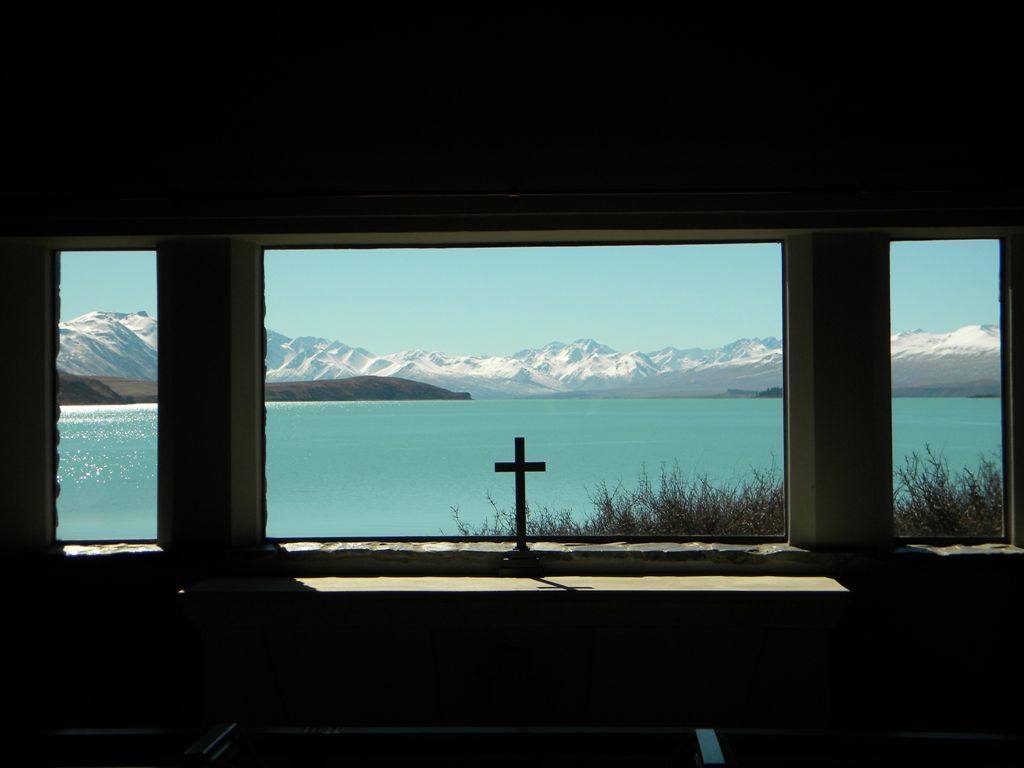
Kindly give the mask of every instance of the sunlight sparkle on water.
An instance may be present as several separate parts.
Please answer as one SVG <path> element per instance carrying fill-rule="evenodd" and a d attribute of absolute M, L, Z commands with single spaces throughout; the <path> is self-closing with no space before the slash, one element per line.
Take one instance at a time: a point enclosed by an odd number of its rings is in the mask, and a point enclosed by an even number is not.
<path fill-rule="evenodd" d="M 65 406 L 61 408 L 58 477 L 60 492 L 58 499 L 58 537 L 64 540 L 107 538 L 153 538 L 156 532 L 157 434 L 157 406 L 153 404 L 122 406 Z"/>

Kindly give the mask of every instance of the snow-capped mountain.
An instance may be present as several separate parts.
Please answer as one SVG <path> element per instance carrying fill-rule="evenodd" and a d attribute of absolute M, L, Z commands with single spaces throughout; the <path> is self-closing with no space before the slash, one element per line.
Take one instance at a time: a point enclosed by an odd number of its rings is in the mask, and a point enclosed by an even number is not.
<path fill-rule="evenodd" d="M 946 334 L 930 333 L 919 329 L 895 334 L 890 337 L 893 361 L 925 356 L 946 357 L 963 356 L 977 358 L 1000 354 L 1000 327 L 995 325 L 968 325 Z"/>
<path fill-rule="evenodd" d="M 917 387 L 923 384 L 938 385 L 987 381 L 998 383 L 1000 376 L 999 362 L 1000 348 L 1000 327 L 993 325 L 968 325 L 946 334 L 939 334 L 916 330 L 894 334 L 891 338 L 892 362 L 892 379 L 894 387 Z"/>
<path fill-rule="evenodd" d="M 97 311 L 91 312 L 59 325 L 60 344 L 57 365 L 59 370 L 75 375 L 109 376 L 141 380 L 157 380 L 157 320 L 144 312 L 122 313 Z"/>
<path fill-rule="evenodd" d="M 557 395 L 659 396 L 712 395 L 732 390 L 757 391 L 782 385 L 782 343 L 776 338 L 743 338 L 715 349 L 666 347 L 652 352 L 619 352 L 592 339 L 550 343 L 538 349 L 525 349 L 509 356 L 459 356 L 436 351 L 412 350 L 381 355 L 334 340 L 315 337 L 290 338 L 267 329 L 267 380 L 273 382 L 326 380 L 368 375 L 405 378 L 472 394 L 476 398 Z M 977 391 L 998 388 L 1000 339 L 998 326 L 973 325 L 943 334 L 916 330 L 891 336 L 893 388 L 948 388 L 969 384 Z M 69 373 L 151 380 L 156 378 L 157 321 L 143 313 L 93 312 L 60 325 L 61 347 L 57 367 Z"/>

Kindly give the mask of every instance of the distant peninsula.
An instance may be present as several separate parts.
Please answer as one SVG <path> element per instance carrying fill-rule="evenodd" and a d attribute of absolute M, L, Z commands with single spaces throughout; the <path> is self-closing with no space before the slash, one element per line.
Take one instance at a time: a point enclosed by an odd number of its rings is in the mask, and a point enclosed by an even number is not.
<path fill-rule="evenodd" d="M 446 400 L 472 400 L 469 392 L 457 392 L 412 380 L 395 377 L 358 376 L 345 379 L 311 381 L 266 383 L 265 388 L 265 398 L 267 402 L 334 401 Z"/>
<path fill-rule="evenodd" d="M 58 388 L 57 399 L 59 405 L 115 405 L 157 402 L 157 382 L 113 377 L 72 375 L 61 371 L 58 374 Z"/>
<path fill-rule="evenodd" d="M 359 376 L 346 379 L 311 381 L 266 383 L 265 388 L 265 401 L 271 402 L 332 401 L 464 400 L 471 400 L 469 392 L 456 392 L 420 382 L 394 377 Z M 58 385 L 58 404 L 63 405 L 108 405 L 158 402 L 156 382 L 110 377 L 72 375 L 60 371 Z"/>

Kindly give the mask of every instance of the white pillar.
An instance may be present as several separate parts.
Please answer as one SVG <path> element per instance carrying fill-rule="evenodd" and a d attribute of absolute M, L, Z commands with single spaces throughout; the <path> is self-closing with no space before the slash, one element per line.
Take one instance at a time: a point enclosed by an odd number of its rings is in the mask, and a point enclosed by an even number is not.
<path fill-rule="evenodd" d="M 56 256 L 51 249 L 41 246 L 0 241 L 0 262 L 3 268 L 3 278 L 0 282 L 0 326 L 4 334 L 5 358 L 11 363 L 0 376 L 0 400 L 5 406 L 4 422 L 0 432 L 0 550 L 25 552 L 45 549 L 54 543 L 56 530 L 56 414 L 57 293 Z"/>
<path fill-rule="evenodd" d="M 785 244 L 786 324 L 787 345 L 785 367 L 787 467 L 786 474 L 790 537 L 792 545 L 809 548 L 880 549 L 891 546 L 892 530 L 890 333 L 889 324 L 889 243 L 886 237 L 874 234 L 815 233 L 787 238 Z"/>
<path fill-rule="evenodd" d="M 158 245 L 159 337 L 160 361 L 158 538 L 161 545 L 173 548 L 221 548 L 258 545 L 265 531 L 264 457 L 264 334 L 262 249 L 254 243 L 230 239 L 182 240 L 166 241 Z"/>

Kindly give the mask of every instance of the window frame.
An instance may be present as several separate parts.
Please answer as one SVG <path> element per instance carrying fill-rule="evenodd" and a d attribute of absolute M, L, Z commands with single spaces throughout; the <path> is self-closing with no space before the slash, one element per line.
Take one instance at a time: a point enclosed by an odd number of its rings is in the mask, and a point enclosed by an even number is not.
<path fill-rule="evenodd" d="M 262 263 L 263 248 L 303 247 L 350 248 L 361 242 L 368 247 L 407 247 L 414 243 L 425 245 L 496 245 L 580 243 L 607 244 L 666 242 L 690 243 L 783 241 L 783 331 L 785 359 L 792 360 L 788 328 L 793 287 L 787 274 L 792 244 L 836 234 L 824 229 L 688 230 L 684 228 L 647 230 L 642 227 L 618 231 L 578 229 L 542 231 L 507 229 L 484 232 L 411 227 L 380 233 L 353 232 L 346 235 L 287 234 L 219 236 L 213 240 L 242 245 Z M 999 239 L 1001 246 L 1001 303 L 1003 399 L 1004 537 L 1000 540 L 1015 547 L 1024 544 L 1024 517 L 1015 502 L 1016 478 L 1022 474 L 1014 445 L 1024 443 L 1024 419 L 1016 419 L 1014 402 L 1024 402 L 1024 377 L 1014 375 L 1013 339 L 1024 334 L 1024 312 L 1014 312 L 1014 295 L 1024 295 L 1024 266 L 1014 271 L 1013 264 L 1024 259 L 1024 231 L 1013 227 L 914 227 L 862 227 L 846 230 L 852 235 L 876 235 L 888 241 L 908 239 Z M 14 297 L 33 281 L 44 295 L 31 297 L 29 307 L 39 309 L 23 323 L 26 328 L 41 329 L 41 317 L 50 335 L 44 354 L 56 359 L 55 291 L 58 283 L 53 262 L 59 250 L 158 250 L 167 242 L 186 244 L 196 242 L 177 234 L 170 238 L 153 235 L 141 236 L 37 237 L 15 241 L 0 240 L 0 250 L 23 261 L 26 268 L 11 281 L 6 297 Z M 5 509 L 0 507 L 0 529 L 9 551 L 36 551 L 54 546 L 56 526 L 52 516 L 55 495 L 38 481 L 37 473 L 12 489 Z M 261 536 L 225 537 L 209 545 L 222 550 L 277 545 L 288 539 L 268 539 L 265 535 L 265 507 L 243 511 L 247 518 L 261 518 Z M 838 543 L 839 548 L 885 551 L 917 540 L 895 539 L 890 533 L 873 539 L 857 533 Z M 837 548 L 835 544 L 813 536 L 796 541 L 793 531 L 794 507 L 787 475 L 786 494 L 787 543 L 792 546 L 813 551 Z M 54 365 L 48 371 L 36 370 L 12 394 L 24 393 L 37 384 L 54 395 Z M 23 421 L 45 435 L 55 453 L 55 415 L 38 416 L 38 410 Z M 785 465 L 791 463 L 791 388 L 787 379 L 784 403 L 786 440 Z M 399 537 L 390 541 L 447 541 L 440 537 Z M 836 522 L 835 511 L 817 509 L 820 520 Z M 10 441 L 27 432 L 22 424 L 6 433 Z M 262 269 L 250 269 L 249 284 L 257 276 L 262 297 Z M 815 287 L 804 299 L 821 298 Z M 943 541 L 938 544 L 968 544 L 967 540 Z M 343 543 L 350 539 L 332 538 L 323 540 Z M 156 543 L 167 547 L 168 542 L 161 536 Z M 806 510 L 796 509 L 797 517 L 806 516 Z M 455 542 L 467 542 L 463 537 L 451 537 Z M 685 537 L 685 541 L 700 543 L 695 537 Z M 163 510 L 161 516 L 174 515 L 173 511 Z M 161 461 L 161 475 L 168 471 Z M 79 543 L 61 540 L 60 545 Z M 891 477 L 891 459 L 886 469 Z"/>

